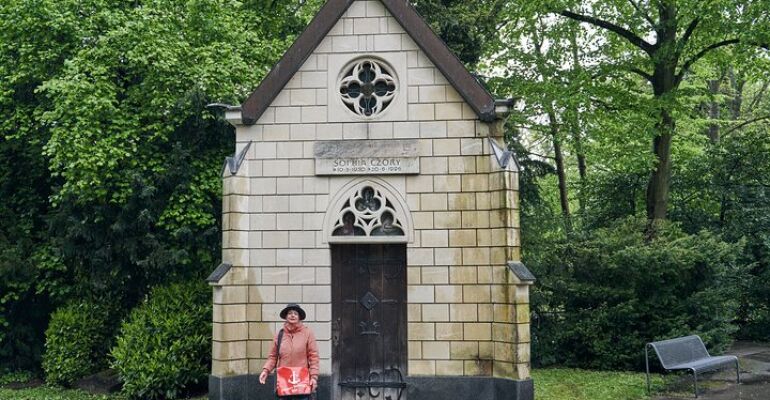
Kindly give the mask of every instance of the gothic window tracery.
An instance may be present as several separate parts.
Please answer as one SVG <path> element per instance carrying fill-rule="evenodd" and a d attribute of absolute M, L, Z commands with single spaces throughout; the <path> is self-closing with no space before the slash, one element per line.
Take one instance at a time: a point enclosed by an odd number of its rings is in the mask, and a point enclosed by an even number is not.
<path fill-rule="evenodd" d="M 391 72 L 392 68 L 375 59 L 367 58 L 354 63 L 346 69 L 339 85 L 339 91 L 342 101 L 348 109 L 360 116 L 367 117 L 373 117 L 379 115 L 389 106 L 396 94 L 397 84 L 395 77 Z"/>
<path fill-rule="evenodd" d="M 363 237 L 386 236 L 405 236 L 404 226 L 395 208 L 389 199 L 379 190 L 371 186 L 365 186 L 355 191 L 344 203 L 332 231 L 332 236 L 359 236 Z"/>

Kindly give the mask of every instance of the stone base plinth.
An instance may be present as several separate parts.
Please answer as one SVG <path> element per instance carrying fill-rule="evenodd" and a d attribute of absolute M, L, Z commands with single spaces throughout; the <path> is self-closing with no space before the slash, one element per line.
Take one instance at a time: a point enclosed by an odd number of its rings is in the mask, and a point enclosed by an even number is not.
<path fill-rule="evenodd" d="M 534 385 L 531 379 L 521 381 L 488 377 L 459 377 L 437 376 L 435 377 L 407 377 L 407 399 L 418 400 L 443 400 L 447 399 L 464 400 L 534 400 Z M 209 400 L 259 400 L 275 398 L 274 389 L 274 378 L 271 376 L 265 385 L 259 384 L 257 375 L 241 375 L 243 376 L 223 377 L 209 376 Z M 319 390 L 317 394 L 317 400 L 330 400 L 330 386 L 331 381 L 329 376 L 320 376 L 319 381 Z"/>

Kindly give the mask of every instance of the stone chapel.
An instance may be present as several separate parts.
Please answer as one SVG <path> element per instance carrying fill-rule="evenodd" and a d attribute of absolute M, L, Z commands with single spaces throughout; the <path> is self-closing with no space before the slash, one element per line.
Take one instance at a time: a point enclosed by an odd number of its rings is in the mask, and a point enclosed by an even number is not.
<path fill-rule="evenodd" d="M 441 39 L 435 35 L 407 0 L 328 0 L 307 28 L 243 104 L 226 108 L 226 118 L 236 129 L 236 155 L 227 159 L 223 171 L 223 235 L 222 264 L 207 278 L 213 289 L 213 361 L 209 384 L 211 400 L 274 399 L 273 384 L 260 385 L 257 379 L 276 332 L 283 325 L 278 312 L 288 303 L 300 303 L 308 313 L 306 322 L 317 335 L 321 360 L 318 400 L 437 400 L 441 399 L 528 400 L 535 398 L 530 369 L 529 287 L 536 280 L 520 261 L 520 238 L 517 160 L 504 146 L 502 122 L 513 101 L 495 99 L 466 69 Z"/>

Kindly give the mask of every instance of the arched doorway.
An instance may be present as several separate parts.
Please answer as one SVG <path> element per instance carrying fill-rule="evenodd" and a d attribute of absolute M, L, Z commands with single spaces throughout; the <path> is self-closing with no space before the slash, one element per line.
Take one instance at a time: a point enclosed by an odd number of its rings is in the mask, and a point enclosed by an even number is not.
<path fill-rule="evenodd" d="M 402 400 L 406 398 L 407 352 L 407 243 L 411 237 L 409 216 L 402 200 L 385 182 L 365 179 L 352 182 L 341 191 L 327 214 L 325 227 L 331 250 L 332 270 L 332 377 L 331 398 L 343 400 Z"/>

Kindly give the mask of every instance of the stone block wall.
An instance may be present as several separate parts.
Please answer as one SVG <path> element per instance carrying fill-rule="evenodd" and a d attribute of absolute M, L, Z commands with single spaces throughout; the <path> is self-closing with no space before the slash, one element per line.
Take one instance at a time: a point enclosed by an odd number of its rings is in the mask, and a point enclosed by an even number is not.
<path fill-rule="evenodd" d="M 300 302 L 308 313 L 307 323 L 318 335 L 322 375 L 331 373 L 331 260 L 323 222 L 332 198 L 350 181 L 364 177 L 314 175 L 314 143 L 319 140 L 414 139 L 419 141 L 420 175 L 377 177 L 399 191 L 412 215 L 414 237 L 407 250 L 409 375 L 481 375 L 525 379 L 529 377 L 528 287 L 515 280 L 506 264 L 519 258 L 517 173 L 501 170 L 490 150 L 487 137 L 496 134 L 495 126 L 483 123 L 379 1 L 356 1 L 254 126 L 240 125 L 238 111 L 227 116 L 237 126 L 237 153 L 249 145 L 243 165 L 236 174 L 224 173 L 223 260 L 234 265 L 214 289 L 213 376 L 259 374 L 274 334 L 282 324 L 277 314 L 288 302 Z M 379 120 L 359 121 L 340 105 L 330 102 L 330 81 L 335 81 L 339 71 L 328 69 L 338 55 L 369 53 L 392 63 L 402 60 L 406 65 L 392 65 L 403 73 L 399 77 L 401 94 Z"/>

